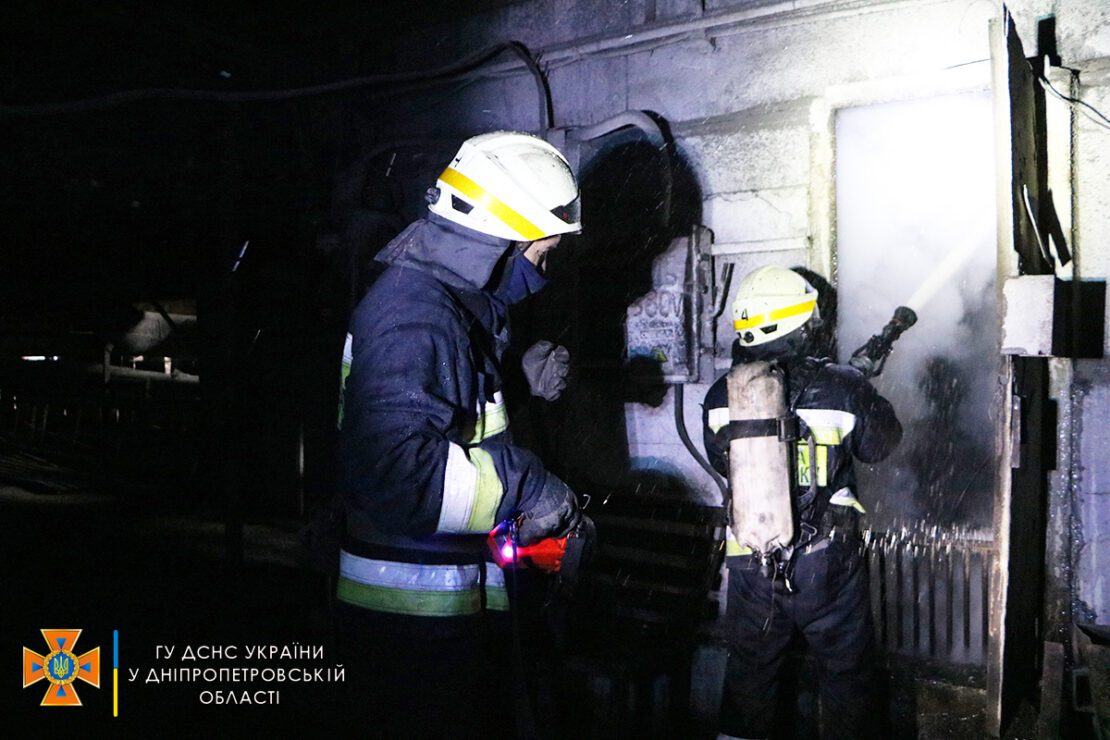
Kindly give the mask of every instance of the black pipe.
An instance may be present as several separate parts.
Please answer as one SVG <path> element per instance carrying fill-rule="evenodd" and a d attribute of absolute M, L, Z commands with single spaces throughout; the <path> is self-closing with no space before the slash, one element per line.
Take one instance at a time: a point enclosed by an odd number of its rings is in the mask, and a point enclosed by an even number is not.
<path fill-rule="evenodd" d="M 680 438 L 687 450 L 704 470 L 708 473 L 720 490 L 722 495 L 722 503 L 727 506 L 729 499 L 727 483 L 723 479 L 694 445 L 687 431 L 684 418 L 684 387 L 681 383 L 674 386 L 674 403 L 676 428 Z"/>

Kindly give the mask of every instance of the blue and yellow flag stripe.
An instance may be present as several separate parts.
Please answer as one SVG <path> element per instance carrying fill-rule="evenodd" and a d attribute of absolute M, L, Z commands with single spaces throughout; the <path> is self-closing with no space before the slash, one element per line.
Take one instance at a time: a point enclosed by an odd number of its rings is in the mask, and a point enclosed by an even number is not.
<path fill-rule="evenodd" d="M 119 705 L 118 668 L 119 649 L 118 644 L 118 630 L 113 630 L 113 717 L 118 717 Z"/>

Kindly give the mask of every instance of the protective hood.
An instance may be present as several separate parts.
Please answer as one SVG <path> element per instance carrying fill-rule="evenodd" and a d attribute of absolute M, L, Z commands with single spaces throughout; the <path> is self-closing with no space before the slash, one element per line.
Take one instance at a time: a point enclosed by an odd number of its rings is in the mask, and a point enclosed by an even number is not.
<path fill-rule="evenodd" d="M 505 305 L 513 305 L 541 291 L 547 285 L 547 280 L 536 266 L 526 258 L 520 250 L 512 249 L 493 278 L 493 287 L 491 292 L 493 297 Z"/>
<path fill-rule="evenodd" d="M 428 273 L 449 286 L 462 289 L 480 290 L 488 284 L 492 274 L 499 261 L 512 244 L 511 240 L 480 233 L 449 221 L 435 214 L 430 214 L 411 225 L 381 250 L 376 259 L 386 264 L 416 269 Z"/>

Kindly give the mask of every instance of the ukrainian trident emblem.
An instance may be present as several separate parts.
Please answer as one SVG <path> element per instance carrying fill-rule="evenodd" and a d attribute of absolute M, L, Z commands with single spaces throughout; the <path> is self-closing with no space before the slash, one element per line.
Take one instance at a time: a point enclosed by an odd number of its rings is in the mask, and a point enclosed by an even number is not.
<path fill-rule="evenodd" d="M 74 653 L 74 646 L 82 631 L 78 629 L 42 629 L 42 634 L 50 649 L 49 653 L 44 656 L 23 647 L 23 688 L 43 680 L 50 683 L 41 706 L 81 706 L 74 684 L 77 678 L 99 689 L 100 667 L 100 651 L 99 647 L 78 656 Z"/>

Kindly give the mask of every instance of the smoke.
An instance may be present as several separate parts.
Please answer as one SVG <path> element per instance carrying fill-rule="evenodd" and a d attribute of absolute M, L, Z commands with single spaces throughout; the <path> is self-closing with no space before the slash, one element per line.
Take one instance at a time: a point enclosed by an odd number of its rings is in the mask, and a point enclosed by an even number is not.
<path fill-rule="evenodd" d="M 900 339 L 875 386 L 893 403 L 906 432 L 902 445 L 890 459 L 874 466 L 859 466 L 861 494 L 870 505 L 874 526 L 886 528 L 900 521 L 942 525 L 985 526 L 990 524 L 994 427 L 991 410 L 997 379 L 997 320 L 993 122 L 989 93 L 974 93 L 842 110 L 837 119 L 837 218 L 839 321 L 841 361 L 883 327 L 897 306 L 914 302 L 919 322 Z"/>

